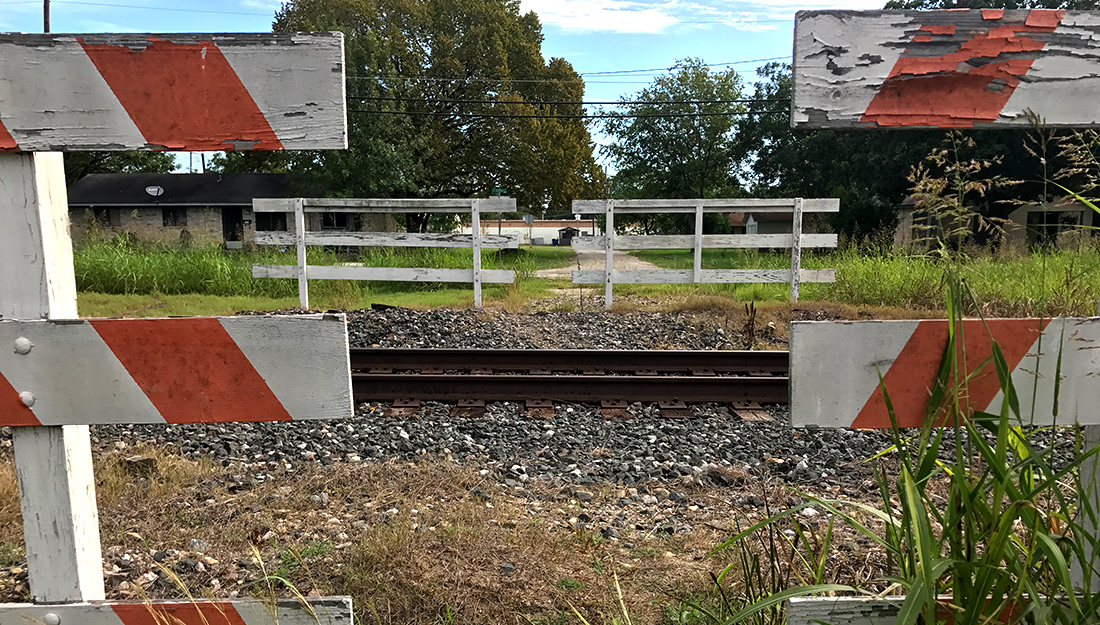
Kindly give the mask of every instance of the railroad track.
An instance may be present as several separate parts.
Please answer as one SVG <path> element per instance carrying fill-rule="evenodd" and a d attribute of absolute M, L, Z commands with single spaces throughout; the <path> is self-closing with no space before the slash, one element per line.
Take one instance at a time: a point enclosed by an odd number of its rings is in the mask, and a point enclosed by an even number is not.
<path fill-rule="evenodd" d="M 403 349 L 372 348 L 351 350 L 353 391 L 356 402 L 393 401 L 396 409 L 416 409 L 422 400 L 459 402 L 459 408 L 475 413 L 488 401 L 524 401 L 532 414 L 552 412 L 552 401 L 599 402 L 608 416 L 617 416 L 631 401 L 659 402 L 663 413 L 673 416 L 686 413 L 686 403 L 724 402 L 763 419 L 758 403 L 786 403 L 788 399 L 788 352 L 778 351 L 596 350 L 525 350 Z"/>

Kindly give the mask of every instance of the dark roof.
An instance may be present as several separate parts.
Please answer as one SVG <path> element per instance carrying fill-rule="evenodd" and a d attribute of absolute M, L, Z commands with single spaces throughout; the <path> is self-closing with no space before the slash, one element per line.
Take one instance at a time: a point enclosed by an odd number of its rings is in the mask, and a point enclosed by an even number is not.
<path fill-rule="evenodd" d="M 253 198 L 274 198 L 297 197 L 286 174 L 245 173 L 220 174 L 216 173 L 196 174 L 158 174 L 133 173 L 129 174 L 91 174 L 70 185 L 68 192 L 68 205 L 78 207 L 101 206 L 152 206 L 175 205 L 225 206 L 251 206 Z M 156 198 L 145 190 L 150 187 L 160 187 L 164 192 Z"/>

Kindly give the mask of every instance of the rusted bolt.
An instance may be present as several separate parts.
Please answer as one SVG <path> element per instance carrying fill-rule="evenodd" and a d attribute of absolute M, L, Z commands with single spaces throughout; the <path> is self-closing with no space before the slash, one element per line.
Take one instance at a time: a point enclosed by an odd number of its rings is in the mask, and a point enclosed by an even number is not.
<path fill-rule="evenodd" d="M 35 402 L 35 397 L 31 392 L 27 391 L 19 392 L 19 396 L 22 402 L 28 407 L 32 407 Z"/>
<path fill-rule="evenodd" d="M 43 617 L 43 621 L 45 625 L 60 625 L 61 619 L 59 615 L 55 613 L 49 612 Z"/>
<path fill-rule="evenodd" d="M 30 340 L 24 337 L 18 337 L 14 343 L 14 351 L 19 354 L 27 354 L 31 351 L 33 344 Z"/>

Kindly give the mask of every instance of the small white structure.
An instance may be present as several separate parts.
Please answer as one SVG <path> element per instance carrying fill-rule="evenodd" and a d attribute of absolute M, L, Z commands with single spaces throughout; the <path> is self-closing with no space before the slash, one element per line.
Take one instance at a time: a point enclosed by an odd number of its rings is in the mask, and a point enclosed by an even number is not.
<path fill-rule="evenodd" d="M 559 238 L 559 230 L 566 228 L 575 228 L 580 231 L 576 236 L 596 236 L 601 235 L 602 231 L 594 219 L 554 220 L 535 220 L 529 225 L 522 220 L 506 220 L 496 221 L 489 216 L 481 221 L 480 230 L 482 235 L 498 234 L 507 236 L 518 235 L 522 245 L 551 245 L 553 240 Z M 472 234 L 472 228 L 466 224 L 458 231 L 463 234 Z"/>

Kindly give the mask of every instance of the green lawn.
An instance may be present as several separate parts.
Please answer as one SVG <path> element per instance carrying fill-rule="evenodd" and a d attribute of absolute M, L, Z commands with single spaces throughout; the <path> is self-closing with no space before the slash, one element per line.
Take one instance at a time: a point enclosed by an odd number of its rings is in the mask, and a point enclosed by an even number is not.
<path fill-rule="evenodd" d="M 1058 251 L 1015 255 L 986 255 L 958 263 L 959 271 L 985 306 L 986 314 L 1004 316 L 1065 314 L 1074 315 L 1095 315 L 1100 297 L 1100 251 L 1094 248 L 1078 252 Z M 944 262 L 924 256 L 895 253 L 880 254 L 849 249 L 827 253 L 804 252 L 802 266 L 806 268 L 836 268 L 838 277 L 835 283 L 801 285 L 801 300 L 831 301 L 860 306 L 885 306 L 920 309 L 942 309 Z M 727 294 L 743 301 L 786 300 L 789 287 L 785 284 L 756 285 L 649 285 L 615 287 L 616 292 L 657 295 L 691 289 L 699 293 Z M 790 267 L 790 254 L 734 250 L 704 250 L 703 268 L 760 269 Z M 638 257 L 665 268 L 691 269 L 693 256 L 691 250 L 632 251 Z"/>

